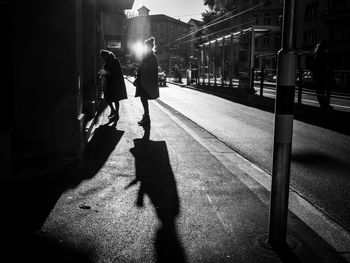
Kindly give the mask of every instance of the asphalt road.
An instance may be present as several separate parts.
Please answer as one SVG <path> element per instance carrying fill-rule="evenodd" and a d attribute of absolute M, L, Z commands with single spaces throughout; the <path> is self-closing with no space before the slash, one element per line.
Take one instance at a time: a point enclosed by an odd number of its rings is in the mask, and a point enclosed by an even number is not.
<path fill-rule="evenodd" d="M 350 137 L 345 135 L 329 130 L 294 120 L 291 173 L 291 187 L 305 198 L 314 204 L 346 228 L 350 229 Z M 198 124 L 217 137 L 222 141 L 269 173 L 272 169 L 273 134 L 274 114 L 225 100 L 216 96 L 169 84 L 167 87 L 161 88 L 160 99 Z"/>
<path fill-rule="evenodd" d="M 350 112 L 350 101 L 349 96 L 334 94 L 332 94 L 331 97 L 330 103 L 334 108 L 335 109 L 341 111 Z M 315 91 L 311 90 L 303 90 L 302 94 L 301 103 L 307 105 L 319 107 L 319 103 L 315 94 Z M 264 86 L 263 92 L 263 96 L 265 97 L 274 98 L 276 97 L 276 88 L 272 87 L 273 83 L 269 82 L 269 86 Z M 258 81 L 255 81 L 255 89 L 257 92 L 257 94 L 260 94 L 260 85 Z M 299 102 L 298 101 L 298 92 L 295 92 L 295 103 Z M 239 83 L 238 80 L 234 80 L 232 84 L 236 87 Z M 221 84 L 220 80 L 218 80 L 216 85 L 220 86 Z M 211 85 L 214 85 L 214 80 L 211 80 Z M 225 85 L 229 85 L 227 81 Z"/>
<path fill-rule="evenodd" d="M 331 97 L 330 105 L 334 107 L 334 109 L 342 111 L 350 112 L 350 101 L 348 98 L 341 96 L 337 96 L 335 97 Z M 307 92 L 302 94 L 302 104 L 319 107 L 319 103 L 316 96 L 313 92 Z M 273 98 L 277 97 L 276 96 L 276 89 L 274 88 L 270 88 L 266 87 L 263 91 L 263 96 Z M 297 103 L 298 99 L 298 94 L 296 91 L 295 96 L 295 103 Z M 260 88 L 255 87 L 256 91 L 257 89 L 257 94 L 260 94 Z"/>

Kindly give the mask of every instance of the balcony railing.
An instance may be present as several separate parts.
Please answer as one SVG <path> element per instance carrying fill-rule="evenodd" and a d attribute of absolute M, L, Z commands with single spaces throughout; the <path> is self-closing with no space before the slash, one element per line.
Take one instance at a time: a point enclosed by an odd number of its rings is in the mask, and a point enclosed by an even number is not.
<path fill-rule="evenodd" d="M 339 8 L 335 9 L 328 9 L 327 11 L 323 12 L 321 16 L 323 20 L 328 21 L 340 18 L 346 17 L 350 17 L 350 8 L 338 9 Z"/>

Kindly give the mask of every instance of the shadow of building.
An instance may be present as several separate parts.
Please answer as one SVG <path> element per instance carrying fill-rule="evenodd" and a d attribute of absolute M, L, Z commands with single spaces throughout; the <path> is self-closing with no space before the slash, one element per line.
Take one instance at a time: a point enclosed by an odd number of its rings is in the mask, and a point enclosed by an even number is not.
<path fill-rule="evenodd" d="M 43 236 L 38 235 L 38 232 L 55 206 L 61 196 L 67 189 L 71 189 L 77 186 L 83 181 L 94 177 L 105 163 L 110 155 L 118 144 L 125 131 L 116 130 L 115 126 L 102 125 L 96 129 L 92 138 L 88 143 L 86 149 L 84 156 L 74 163 L 68 165 L 51 171 L 47 173 L 22 183 L 13 186 L 11 185 L 1 190 L 1 195 L 3 203 L 3 208 L 6 213 L 2 215 L 0 223 L 1 224 L 4 244 L 4 251 L 10 255 L 13 260 L 10 262 L 20 262 L 31 261 L 31 259 L 36 262 L 91 262 L 93 250 L 85 248 L 68 247 L 52 239 L 52 241 L 49 232 Z M 16 252 L 21 250 L 21 254 Z"/>

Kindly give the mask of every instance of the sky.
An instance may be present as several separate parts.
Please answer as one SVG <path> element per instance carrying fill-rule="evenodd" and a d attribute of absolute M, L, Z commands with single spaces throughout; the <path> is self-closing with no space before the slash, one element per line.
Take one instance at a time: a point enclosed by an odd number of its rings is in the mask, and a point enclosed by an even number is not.
<path fill-rule="evenodd" d="M 135 0 L 132 11 L 135 11 L 143 5 L 150 9 L 150 15 L 160 14 L 164 14 L 177 19 L 180 18 L 180 20 L 184 22 L 188 22 L 192 18 L 199 20 L 201 20 L 201 14 L 208 8 L 203 4 L 203 0 Z"/>

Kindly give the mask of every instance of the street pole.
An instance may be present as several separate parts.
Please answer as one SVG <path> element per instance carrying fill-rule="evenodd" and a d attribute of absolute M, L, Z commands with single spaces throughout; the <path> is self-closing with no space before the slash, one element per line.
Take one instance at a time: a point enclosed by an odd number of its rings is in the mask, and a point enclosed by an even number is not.
<path fill-rule="evenodd" d="M 272 184 L 271 188 L 270 207 L 269 230 L 268 243 L 273 246 L 282 246 L 287 244 L 287 225 L 288 205 L 290 174 L 291 156 L 293 124 L 294 88 L 295 90 L 296 73 L 297 57 L 295 49 L 295 39 L 294 35 L 295 25 L 295 0 L 284 0 L 282 48 L 278 53 L 278 58 L 277 67 L 278 71 L 277 82 L 277 93 L 275 107 L 274 147 L 273 154 Z"/>

